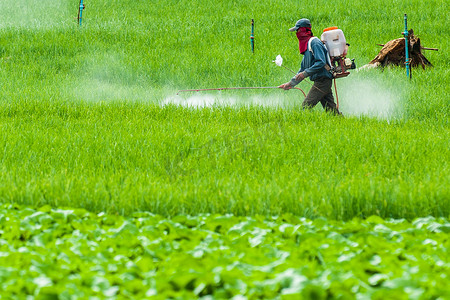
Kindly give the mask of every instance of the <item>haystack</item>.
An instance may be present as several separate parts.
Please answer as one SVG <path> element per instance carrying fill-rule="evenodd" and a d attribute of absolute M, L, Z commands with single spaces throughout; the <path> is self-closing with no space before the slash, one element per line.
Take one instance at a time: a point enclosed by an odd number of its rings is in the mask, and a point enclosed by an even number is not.
<path fill-rule="evenodd" d="M 390 41 L 385 44 L 377 44 L 383 47 L 378 54 L 369 64 L 375 67 L 383 67 L 391 65 L 405 66 L 405 38 L 398 38 Z M 416 67 L 421 65 L 424 70 L 426 66 L 432 66 L 429 60 L 422 54 L 421 50 L 438 50 L 438 49 L 422 47 L 420 42 L 420 38 L 416 37 L 412 29 L 408 31 L 408 37 L 409 45 L 408 49 L 411 67 Z"/>

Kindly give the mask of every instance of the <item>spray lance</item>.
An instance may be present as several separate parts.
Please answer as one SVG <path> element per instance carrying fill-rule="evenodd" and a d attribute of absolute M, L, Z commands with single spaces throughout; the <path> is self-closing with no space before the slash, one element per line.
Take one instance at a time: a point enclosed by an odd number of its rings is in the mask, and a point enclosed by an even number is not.
<path fill-rule="evenodd" d="M 177 94 L 184 92 L 194 92 L 213 91 L 234 90 L 255 89 L 279 89 L 279 87 L 224 87 L 222 88 L 213 88 L 195 89 L 178 90 Z M 253 18 L 251 22 L 252 27 L 251 38 L 250 36 L 252 52 L 254 52 L 254 21 Z M 281 55 L 277 56 L 277 65 L 282 66 L 282 60 Z M 294 87 L 294 89 L 300 90 L 303 94 L 306 98 L 306 96 L 305 92 L 301 89 L 297 87 Z M 290 70 L 290 71 L 295 73 L 294 71 Z"/>
<path fill-rule="evenodd" d="M 213 91 L 234 90 L 244 90 L 249 89 L 247 90 L 254 89 L 279 89 L 279 87 L 224 87 L 220 88 L 213 88 L 195 89 L 178 90 L 177 95 L 180 93 L 185 92 L 194 92 Z M 252 53 L 254 53 L 254 19 L 252 19 L 251 22 L 251 34 L 250 38 L 251 46 Z M 303 93 L 303 94 L 306 98 L 306 96 L 305 92 L 301 89 L 296 87 L 293 88 L 299 90 Z M 281 59 L 280 65 L 280 67 L 282 63 L 282 59 L 280 55 L 279 58 L 276 59 Z"/>
<path fill-rule="evenodd" d="M 244 90 L 249 89 L 247 90 L 254 89 L 279 89 L 279 87 L 275 87 L 269 86 L 271 87 L 231 87 L 215 88 L 195 89 L 178 90 L 177 95 L 180 93 L 185 92 L 194 92 L 213 91 L 233 90 Z M 305 97 L 307 97 L 306 96 L 305 92 L 301 89 L 297 87 L 293 87 L 293 88 L 301 91 Z"/>

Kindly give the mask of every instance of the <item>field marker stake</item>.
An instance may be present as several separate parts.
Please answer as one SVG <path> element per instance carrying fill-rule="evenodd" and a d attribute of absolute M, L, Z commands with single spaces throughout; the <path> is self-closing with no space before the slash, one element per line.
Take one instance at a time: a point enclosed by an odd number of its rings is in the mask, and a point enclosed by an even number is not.
<path fill-rule="evenodd" d="M 82 13 L 85 8 L 85 5 L 83 4 L 83 0 L 80 0 L 79 4 L 78 17 L 78 22 L 80 27 L 82 24 Z"/>
<path fill-rule="evenodd" d="M 251 34 L 250 38 L 251 44 L 252 53 L 254 53 L 254 19 L 252 19 L 251 22 Z"/>

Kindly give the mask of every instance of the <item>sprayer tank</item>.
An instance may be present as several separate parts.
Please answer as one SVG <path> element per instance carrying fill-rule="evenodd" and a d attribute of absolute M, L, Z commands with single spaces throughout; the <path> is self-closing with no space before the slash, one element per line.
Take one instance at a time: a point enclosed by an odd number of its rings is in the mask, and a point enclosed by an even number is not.
<path fill-rule="evenodd" d="M 321 39 L 325 44 L 328 50 L 331 57 L 344 56 L 346 55 L 346 42 L 345 37 L 341 29 L 339 29 L 336 27 L 329 27 L 331 28 L 326 28 L 321 36 Z"/>

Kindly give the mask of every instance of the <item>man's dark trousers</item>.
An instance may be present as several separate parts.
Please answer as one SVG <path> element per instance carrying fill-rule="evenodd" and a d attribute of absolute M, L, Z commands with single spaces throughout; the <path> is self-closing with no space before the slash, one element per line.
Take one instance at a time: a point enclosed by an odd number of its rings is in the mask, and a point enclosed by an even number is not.
<path fill-rule="evenodd" d="M 337 108 L 334 99 L 332 92 L 332 79 L 326 78 L 319 78 L 314 81 L 313 87 L 311 88 L 302 105 L 303 108 L 313 108 L 319 101 L 327 112 L 331 112 L 337 115 L 341 114 L 340 113 Z"/>

